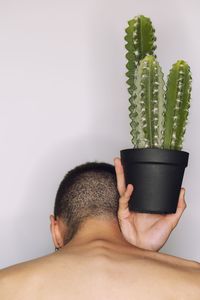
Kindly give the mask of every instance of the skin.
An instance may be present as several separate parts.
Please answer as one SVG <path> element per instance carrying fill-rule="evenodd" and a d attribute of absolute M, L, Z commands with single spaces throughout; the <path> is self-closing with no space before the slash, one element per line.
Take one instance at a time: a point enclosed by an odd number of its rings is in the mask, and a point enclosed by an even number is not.
<path fill-rule="evenodd" d="M 5 300 L 13 299 L 18 300 L 31 299 L 81 299 L 102 300 L 135 299 L 140 300 L 159 299 L 166 300 L 189 299 L 200 300 L 200 267 L 199 263 L 160 253 L 158 251 L 166 241 L 171 232 L 178 222 L 185 208 L 184 189 L 180 192 L 178 209 L 176 214 L 163 216 L 133 213 L 129 211 L 127 206 L 130 196 L 134 189 L 131 185 L 125 186 L 123 170 L 120 159 L 116 158 L 114 162 L 117 176 L 118 188 L 120 194 L 118 218 L 100 217 L 87 219 L 73 239 L 68 244 L 64 245 L 64 237 L 68 229 L 61 218 L 56 219 L 51 214 L 51 229 L 54 245 L 61 250 L 50 255 L 1 270 L 0 275 L 0 299 Z"/>

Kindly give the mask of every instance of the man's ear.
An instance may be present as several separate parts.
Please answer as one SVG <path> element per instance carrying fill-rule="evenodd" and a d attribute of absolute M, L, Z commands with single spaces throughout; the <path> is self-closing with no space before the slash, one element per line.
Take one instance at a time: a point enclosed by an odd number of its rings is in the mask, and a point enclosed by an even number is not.
<path fill-rule="evenodd" d="M 64 239 L 66 232 L 67 229 L 65 224 L 63 223 L 62 219 L 58 218 L 55 218 L 52 214 L 50 217 L 50 228 L 52 236 L 53 241 L 56 248 L 60 248 L 64 246 Z"/>

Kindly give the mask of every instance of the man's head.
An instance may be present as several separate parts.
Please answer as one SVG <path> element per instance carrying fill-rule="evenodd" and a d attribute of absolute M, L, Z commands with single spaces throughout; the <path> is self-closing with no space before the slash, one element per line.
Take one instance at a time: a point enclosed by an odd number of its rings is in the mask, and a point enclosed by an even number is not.
<path fill-rule="evenodd" d="M 89 218 L 101 216 L 107 218 L 116 218 L 117 216 L 119 194 L 117 190 L 117 184 L 115 170 L 114 166 L 104 163 L 91 162 L 76 167 L 67 173 L 61 183 L 57 192 L 54 210 L 54 222 L 61 219 L 67 229 L 64 233 L 64 245 L 74 237 L 85 221 Z M 63 227 L 63 231 L 65 231 L 64 226 Z"/>

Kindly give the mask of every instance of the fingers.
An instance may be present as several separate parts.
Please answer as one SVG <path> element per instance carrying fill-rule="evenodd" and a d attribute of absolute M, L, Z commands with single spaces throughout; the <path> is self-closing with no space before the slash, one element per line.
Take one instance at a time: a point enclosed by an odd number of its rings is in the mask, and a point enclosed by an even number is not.
<path fill-rule="evenodd" d="M 124 193 L 125 193 L 126 189 L 125 179 L 123 167 L 121 163 L 121 162 L 120 158 L 116 157 L 114 160 L 115 169 L 117 180 L 117 185 L 118 191 L 121 197 Z"/>
<path fill-rule="evenodd" d="M 117 185 L 118 191 L 120 195 L 119 203 L 118 216 L 124 216 L 124 213 L 129 213 L 128 203 L 130 199 L 130 197 L 134 189 L 132 184 L 128 184 L 126 188 L 126 186 L 124 173 L 123 166 L 122 166 L 120 158 L 116 157 L 114 160 L 115 169 L 116 173 L 117 181 Z"/>
<path fill-rule="evenodd" d="M 168 216 L 168 217 L 170 220 L 173 227 L 173 228 L 176 227 L 176 226 L 182 215 L 187 206 L 185 200 L 185 188 L 181 188 L 179 196 L 178 204 L 177 209 L 175 214 L 169 215 Z"/>
<path fill-rule="evenodd" d="M 175 216 L 178 218 L 177 223 L 183 213 L 186 207 L 185 196 L 185 190 L 186 189 L 182 188 L 181 189 L 178 202 L 177 210 Z"/>
<path fill-rule="evenodd" d="M 120 198 L 119 201 L 119 212 L 121 212 L 127 209 L 128 207 L 128 203 L 130 199 L 130 197 L 133 191 L 133 186 L 132 184 L 128 184 L 125 192 Z"/>

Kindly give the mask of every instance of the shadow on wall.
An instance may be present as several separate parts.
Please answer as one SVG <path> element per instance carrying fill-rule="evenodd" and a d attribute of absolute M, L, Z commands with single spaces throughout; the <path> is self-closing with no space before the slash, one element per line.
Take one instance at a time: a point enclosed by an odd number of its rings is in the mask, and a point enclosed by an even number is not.
<path fill-rule="evenodd" d="M 70 138 L 56 145 L 46 153 L 43 154 L 34 169 L 30 171 L 30 178 L 28 178 L 29 185 L 24 187 L 24 194 L 23 199 L 20 199 L 21 207 L 18 211 L 19 213 L 12 217 L 11 221 L 12 225 L 9 234 L 12 238 L 13 248 L 8 255 L 6 249 L 0 252 L 6 251 L 0 255 L 5 258 L 0 264 L 1 268 L 12 264 L 42 256 L 54 251 L 49 228 L 49 215 L 53 212 L 54 200 L 59 185 L 65 174 L 71 169 L 80 164 L 91 161 L 105 162 L 113 164 L 113 158 L 119 155 L 120 147 L 120 142 L 111 138 L 99 136 L 95 137 L 86 136 L 79 138 Z"/>

